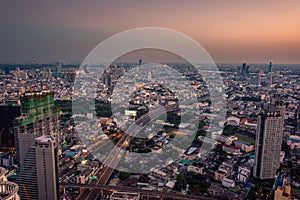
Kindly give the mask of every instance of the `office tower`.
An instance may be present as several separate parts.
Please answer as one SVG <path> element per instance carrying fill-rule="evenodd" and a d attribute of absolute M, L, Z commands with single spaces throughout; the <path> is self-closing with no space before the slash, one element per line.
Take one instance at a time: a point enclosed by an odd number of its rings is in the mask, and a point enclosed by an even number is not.
<path fill-rule="evenodd" d="M 248 64 L 246 67 L 245 73 L 248 74 L 249 74 L 249 72 L 250 66 Z"/>
<path fill-rule="evenodd" d="M 44 67 L 42 73 L 42 77 L 45 79 L 51 78 L 52 76 L 52 72 L 50 68 L 48 68 Z"/>
<path fill-rule="evenodd" d="M 273 83 L 273 79 L 272 74 L 273 76 L 272 72 L 273 74 L 272 69 L 272 61 L 269 62 L 268 70 L 269 78 L 270 78 L 269 87 L 271 88 Z"/>
<path fill-rule="evenodd" d="M 57 62 L 57 72 L 60 73 L 62 72 L 62 63 L 63 65 L 62 61 L 58 61 L 60 62 Z"/>
<path fill-rule="evenodd" d="M 35 144 L 30 146 L 24 159 L 18 175 L 17 181 L 20 187 L 20 195 L 22 199 L 43 199 L 47 200 L 58 199 L 59 184 L 58 183 L 58 162 L 57 157 L 58 145 L 55 137 L 48 135 L 43 135 L 34 139 Z"/>
<path fill-rule="evenodd" d="M 0 106 L 0 113 L 6 113 L 0 115 L 0 147 L 3 148 L 14 148 L 15 146 L 14 141 L 13 126 L 13 122 L 16 117 L 20 116 L 21 112 L 20 110 L 20 106 L 18 101 L 7 100 L 2 104 Z"/>
<path fill-rule="evenodd" d="M 300 101 L 298 104 L 298 107 L 295 114 L 295 118 L 297 121 L 298 126 L 297 127 L 297 132 L 300 132 Z"/>
<path fill-rule="evenodd" d="M 62 77 L 62 64 L 64 64 L 60 61 L 56 63 L 56 66 L 52 67 L 52 70 L 51 75 L 56 78 L 61 77 Z M 51 72 L 51 69 L 50 70 Z"/>
<path fill-rule="evenodd" d="M 268 70 L 269 75 L 272 71 L 272 61 L 270 61 L 269 63 Z"/>
<path fill-rule="evenodd" d="M 259 74 L 260 76 L 264 74 L 264 70 L 259 70 Z"/>
<path fill-rule="evenodd" d="M 150 70 L 148 73 L 148 80 L 151 81 L 152 81 L 152 74 Z"/>
<path fill-rule="evenodd" d="M 106 86 L 106 87 L 110 88 L 112 85 L 111 76 L 110 72 L 106 72 L 104 75 L 104 83 Z"/>
<path fill-rule="evenodd" d="M 254 75 L 252 76 L 251 76 L 250 80 L 250 84 L 253 85 L 257 86 L 261 84 L 261 79 L 260 75 Z"/>
<path fill-rule="evenodd" d="M 139 65 L 142 65 L 143 64 L 142 59 L 139 59 Z"/>
<path fill-rule="evenodd" d="M 241 67 L 239 65 L 237 68 L 237 74 L 240 75 L 241 73 Z"/>
<path fill-rule="evenodd" d="M 247 64 L 245 63 L 243 63 L 242 68 L 242 75 L 245 75 L 246 71 Z"/>
<path fill-rule="evenodd" d="M 274 178 L 276 175 L 276 171 L 279 167 L 280 163 L 280 155 L 282 140 L 284 124 L 284 118 L 285 108 L 282 102 L 279 97 L 274 95 L 269 101 L 265 100 L 262 106 L 261 112 L 258 118 L 258 126 L 256 134 L 256 144 L 255 151 L 256 155 L 255 158 L 254 173 L 254 177 L 261 179 L 265 179 Z"/>
<path fill-rule="evenodd" d="M 72 68 L 73 69 L 68 69 L 64 70 L 64 74 L 63 72 L 64 76 L 65 82 L 69 83 L 73 83 L 75 82 L 76 74 L 76 70 Z"/>
<path fill-rule="evenodd" d="M 106 66 L 106 67 L 105 71 L 103 75 L 103 79 L 104 83 L 107 88 L 111 88 L 112 81 L 111 78 L 112 78 L 111 75 L 111 70 L 110 66 Z"/>
<path fill-rule="evenodd" d="M 19 184 L 20 188 L 19 192 L 21 199 L 58 199 L 58 182 L 57 147 L 60 128 L 59 130 L 58 110 L 54 107 L 54 93 L 49 91 L 31 91 L 21 94 L 21 116 L 15 119 L 14 131 L 17 154 L 17 159 L 19 167 L 17 182 Z"/>

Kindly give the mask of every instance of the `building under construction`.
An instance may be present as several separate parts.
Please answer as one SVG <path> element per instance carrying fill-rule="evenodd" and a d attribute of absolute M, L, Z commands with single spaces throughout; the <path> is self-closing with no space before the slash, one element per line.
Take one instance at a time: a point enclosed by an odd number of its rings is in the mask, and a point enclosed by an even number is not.
<path fill-rule="evenodd" d="M 58 155 L 58 139 L 60 134 L 59 115 L 59 111 L 54 104 L 54 93 L 50 91 L 32 91 L 28 92 L 24 92 L 21 96 L 21 116 L 15 119 L 14 128 L 15 141 L 17 154 L 17 159 L 19 168 L 17 181 L 20 187 L 20 191 L 19 192 L 21 199 L 58 199 L 58 163 L 57 159 Z"/>

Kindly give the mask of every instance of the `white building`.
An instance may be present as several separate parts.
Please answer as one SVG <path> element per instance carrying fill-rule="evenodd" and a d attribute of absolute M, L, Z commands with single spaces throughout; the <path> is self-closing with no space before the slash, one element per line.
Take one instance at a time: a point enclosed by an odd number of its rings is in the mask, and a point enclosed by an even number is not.
<path fill-rule="evenodd" d="M 0 199 L 11 200 L 20 200 L 18 193 L 19 186 L 15 183 L 13 182 L 7 181 L 6 172 L 7 172 L 5 168 L 0 168 Z"/>
<path fill-rule="evenodd" d="M 238 170 L 238 174 L 237 179 L 241 182 L 245 183 L 248 182 L 248 181 L 250 177 L 251 170 L 250 169 L 246 167 L 242 167 L 240 166 Z"/>
<path fill-rule="evenodd" d="M 122 192 L 113 192 L 110 197 L 110 200 L 138 200 L 140 199 L 140 195 L 138 193 Z"/>
<path fill-rule="evenodd" d="M 235 181 L 228 178 L 223 178 L 222 183 L 223 186 L 226 187 L 234 187 L 235 185 Z"/>
<path fill-rule="evenodd" d="M 235 126 L 239 126 L 240 124 L 240 119 L 236 117 L 228 117 L 227 120 L 227 124 L 230 125 Z"/>

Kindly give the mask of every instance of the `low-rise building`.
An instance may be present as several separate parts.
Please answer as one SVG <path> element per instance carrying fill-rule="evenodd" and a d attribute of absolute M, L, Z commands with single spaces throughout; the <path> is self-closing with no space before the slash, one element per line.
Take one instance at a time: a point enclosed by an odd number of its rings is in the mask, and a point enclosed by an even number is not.
<path fill-rule="evenodd" d="M 231 174 L 232 168 L 231 166 L 225 165 L 223 162 L 223 164 L 219 166 L 218 171 L 223 172 L 224 172 L 226 176 L 229 176 Z"/>
<path fill-rule="evenodd" d="M 238 170 L 238 174 L 237 179 L 241 182 L 245 183 L 249 181 L 250 177 L 251 170 L 249 169 L 251 168 L 240 166 L 239 166 Z"/>
<path fill-rule="evenodd" d="M 240 153 L 240 148 L 234 146 L 230 146 L 230 145 L 225 144 L 222 146 L 222 150 L 226 152 L 226 153 L 230 153 L 235 154 Z"/>
<path fill-rule="evenodd" d="M 227 125 L 238 126 L 239 126 L 240 122 L 240 119 L 236 117 L 228 117 L 227 120 Z"/>
<path fill-rule="evenodd" d="M 162 178 L 166 177 L 167 174 L 164 172 L 158 169 L 154 169 L 152 172 L 154 176 L 156 176 Z"/>
<path fill-rule="evenodd" d="M 167 182 L 166 187 L 167 187 L 171 189 L 173 189 L 175 185 L 176 181 L 175 180 L 171 180 Z"/>
<path fill-rule="evenodd" d="M 291 189 L 290 185 L 285 185 L 283 189 L 281 186 L 278 186 L 276 190 L 274 192 L 274 200 L 289 200 L 291 199 L 291 195 L 290 193 Z"/>
<path fill-rule="evenodd" d="M 188 173 L 189 172 L 193 172 L 199 174 L 203 174 L 204 172 L 204 167 L 199 168 L 195 166 L 191 165 L 190 164 L 187 168 Z"/>
<path fill-rule="evenodd" d="M 239 139 L 235 136 L 229 136 L 221 135 L 218 137 L 218 141 L 221 142 L 225 142 L 225 144 L 230 145 L 234 142 L 233 141 L 237 140 Z"/>
<path fill-rule="evenodd" d="M 78 183 L 83 184 L 87 183 L 89 179 L 89 177 L 90 177 L 92 173 L 92 169 L 88 168 L 80 172 L 78 177 L 79 177 Z"/>
<path fill-rule="evenodd" d="M 234 187 L 235 185 L 235 181 L 231 179 L 227 178 L 223 178 L 222 181 L 222 185 L 225 187 Z"/>
<path fill-rule="evenodd" d="M 137 193 L 121 192 L 113 192 L 110 197 L 110 200 L 138 200 L 140 199 L 140 195 Z"/>
<path fill-rule="evenodd" d="M 214 176 L 215 180 L 220 181 L 222 181 L 227 175 L 225 172 L 221 171 L 217 171 L 219 170 L 215 171 Z"/>
<path fill-rule="evenodd" d="M 248 143 L 238 140 L 236 140 L 233 142 L 236 147 L 241 148 L 241 150 L 247 153 L 253 151 L 254 149 L 254 145 L 252 145 Z"/>
<path fill-rule="evenodd" d="M 228 136 L 223 135 L 219 135 L 217 140 L 220 142 L 226 142 L 226 141 L 228 137 Z"/>

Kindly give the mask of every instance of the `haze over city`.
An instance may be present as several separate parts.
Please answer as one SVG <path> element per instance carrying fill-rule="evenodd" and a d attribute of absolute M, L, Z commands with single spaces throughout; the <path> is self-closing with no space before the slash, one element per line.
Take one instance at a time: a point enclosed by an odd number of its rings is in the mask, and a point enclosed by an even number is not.
<path fill-rule="evenodd" d="M 277 63 L 300 63 L 300 15 L 299 10 L 300 2 L 296 0 L 285 2 L 277 0 L 273 1 L 224 1 L 220 0 L 210 1 L 192 0 L 187 2 L 178 0 L 168 1 L 139 1 L 135 0 L 121 1 L 81 1 L 75 0 L 71 2 L 61 1 L 42 2 L 30 0 L 17 2 L 7 1 L 1 1 L 0 23 L 1 27 L 0 38 L 1 47 L 0 54 L 0 62 L 30 62 L 33 57 L 40 62 L 53 62 L 60 60 L 67 62 L 81 62 L 88 53 L 100 42 L 112 35 L 132 28 L 153 26 L 173 29 L 181 32 L 193 38 L 203 46 L 217 63 L 239 63 L 243 62 L 256 63 L 264 63 L 270 59 Z"/>

